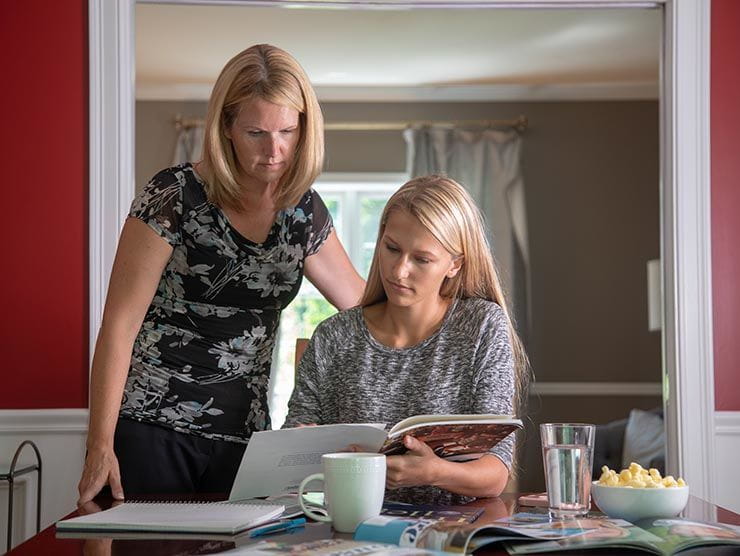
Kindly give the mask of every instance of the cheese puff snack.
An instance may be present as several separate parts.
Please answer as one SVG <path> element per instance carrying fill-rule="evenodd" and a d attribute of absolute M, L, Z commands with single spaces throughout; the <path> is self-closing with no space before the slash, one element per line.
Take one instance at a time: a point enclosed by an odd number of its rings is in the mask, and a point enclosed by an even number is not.
<path fill-rule="evenodd" d="M 597 483 L 604 486 L 635 488 L 663 488 L 682 487 L 687 485 L 682 478 L 675 479 L 671 474 L 663 478 L 658 470 L 654 468 L 647 470 L 643 468 L 639 463 L 632 462 L 629 467 L 618 473 L 607 466 L 602 466 L 602 474 Z"/>

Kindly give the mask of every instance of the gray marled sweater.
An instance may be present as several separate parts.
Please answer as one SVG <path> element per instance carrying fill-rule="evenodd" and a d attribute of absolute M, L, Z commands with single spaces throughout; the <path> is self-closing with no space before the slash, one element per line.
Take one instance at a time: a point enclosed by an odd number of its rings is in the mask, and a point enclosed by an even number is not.
<path fill-rule="evenodd" d="M 476 298 L 457 301 L 451 306 L 439 330 L 421 343 L 409 348 L 398 349 L 385 346 L 371 336 L 359 307 L 338 313 L 318 326 L 300 363 L 285 425 L 375 422 L 383 422 L 391 426 L 402 419 L 416 414 L 512 414 L 515 384 L 512 353 L 505 315 L 496 303 Z M 514 434 L 491 449 L 507 466 L 511 466 Z"/>

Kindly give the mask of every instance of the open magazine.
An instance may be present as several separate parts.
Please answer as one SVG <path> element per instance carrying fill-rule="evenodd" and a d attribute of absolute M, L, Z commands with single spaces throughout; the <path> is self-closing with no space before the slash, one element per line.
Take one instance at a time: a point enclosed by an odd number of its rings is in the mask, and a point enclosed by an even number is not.
<path fill-rule="evenodd" d="M 239 547 L 219 553 L 230 556 L 268 556 L 282 554 L 298 556 L 357 556 L 362 555 L 385 556 L 409 556 L 438 555 L 443 553 L 435 551 L 413 548 L 403 548 L 383 543 L 362 542 L 344 538 L 333 538 L 329 539 L 318 539 L 295 544 L 283 541 L 265 541 L 248 546 Z"/>
<path fill-rule="evenodd" d="M 284 541 L 267 541 L 257 544 L 237 548 L 225 553 L 230 555 L 237 554 L 264 555 L 275 554 L 299 554 L 303 556 L 340 556 L 365 554 L 382 555 L 404 555 L 461 554 L 470 552 L 488 543 L 510 539 L 532 540 L 543 539 L 559 539 L 586 533 L 586 531 L 556 530 L 528 518 L 528 514 L 518 514 L 509 520 L 480 526 L 468 523 L 403 517 L 381 516 L 368 519 L 359 525 L 352 540 L 340 538 L 315 540 L 296 544 Z"/>
<path fill-rule="evenodd" d="M 521 420 L 506 415 L 419 415 L 402 420 L 386 432 L 385 425 L 380 423 L 336 424 L 256 432 L 251 437 L 236 476 L 229 500 L 233 501 L 256 497 L 272 496 L 297 490 L 301 481 L 307 476 L 321 471 L 321 458 L 323 454 L 346 451 L 350 445 L 357 445 L 368 451 L 392 455 L 406 452 L 402 438 L 409 434 L 427 443 L 437 455 L 446 459 L 460 461 L 478 458 L 514 431 L 522 427 Z"/>
<path fill-rule="evenodd" d="M 703 523 L 679 518 L 642 521 L 636 524 L 594 513 L 580 519 L 551 521 L 546 513 L 534 512 L 522 512 L 485 525 L 434 520 L 380 516 L 364 521 L 356 530 L 353 543 L 345 544 L 340 548 L 330 543 L 324 544 L 316 554 L 340 554 L 351 547 L 353 554 L 455 554 L 470 553 L 493 543 L 503 543 L 510 554 L 530 554 L 603 548 L 639 550 L 655 554 L 669 556 L 690 548 L 720 544 L 740 546 L 740 527 L 714 523 Z M 280 547 L 263 545 L 268 553 L 295 550 L 297 545 Z M 315 554 L 307 547 L 301 546 L 301 551 L 291 553 Z"/>
<path fill-rule="evenodd" d="M 508 544 L 506 548 L 510 554 L 527 554 L 579 550 L 594 548 L 620 548 L 643 551 L 660 555 L 669 556 L 691 549 L 716 545 L 740 546 L 740 527 L 726 524 L 702 522 L 681 518 L 639 520 L 634 524 L 615 524 L 613 520 L 601 518 L 599 522 L 603 525 L 589 534 L 540 543 L 528 544 Z M 572 520 L 582 525 L 593 520 Z"/>
<path fill-rule="evenodd" d="M 522 427 L 522 421 L 511 416 L 493 415 L 418 415 L 402 420 L 390 429 L 385 440 L 378 451 L 387 455 L 403 454 L 407 451 L 402 439 L 407 435 L 411 435 L 429 445 L 439 457 L 454 461 L 462 461 L 479 458 L 511 433 Z"/>
<path fill-rule="evenodd" d="M 434 520 L 380 516 L 365 521 L 358 527 L 352 541 L 346 538 L 320 539 L 299 543 L 284 541 L 268 541 L 236 548 L 226 554 L 291 554 L 332 556 L 366 554 L 382 555 L 453 554 L 470 553 L 493 543 L 502 543 L 510 554 L 530 554 L 603 548 L 633 550 L 668 556 L 693 548 L 714 545 L 740 546 L 740 527 L 722 524 L 698 522 L 680 518 L 640 521 L 639 526 L 620 519 L 612 519 L 598 513 L 591 514 L 581 519 L 551 521 L 545 512 L 522 512 L 486 525 Z"/>
<path fill-rule="evenodd" d="M 401 518 L 382 516 L 369 519 L 361 523 L 355 532 L 354 540 L 375 543 L 379 542 L 406 548 L 410 547 L 457 554 L 471 552 L 488 544 L 510 540 L 527 541 L 559 540 L 587 534 L 591 531 L 591 527 L 565 529 L 554 526 L 554 522 L 543 521 L 540 514 L 519 513 L 510 517 L 484 525 L 424 519 Z M 627 525 L 626 521 L 616 520 Z"/>
<path fill-rule="evenodd" d="M 385 501 L 381 510 L 381 515 L 392 517 L 398 517 L 428 519 L 442 521 L 446 521 L 458 523 L 473 523 L 484 511 L 484 507 L 460 506 L 445 506 L 426 504 L 415 504 L 387 501 Z"/>
<path fill-rule="evenodd" d="M 425 504 L 413 504 L 391 501 L 384 501 L 381 511 L 381 515 L 397 517 L 420 518 L 465 523 L 470 523 L 476 520 L 484 511 L 483 507 L 461 506 L 448 506 Z M 255 505 L 266 505 L 279 504 L 286 507 L 280 516 L 281 519 L 287 519 L 305 515 L 299 503 L 297 493 L 287 493 L 265 498 L 257 498 L 238 501 L 242 503 L 249 503 Z M 328 513 L 323 506 L 324 501 L 324 492 L 309 492 L 303 494 L 305 504 L 309 506 L 312 511 L 328 517 Z"/>

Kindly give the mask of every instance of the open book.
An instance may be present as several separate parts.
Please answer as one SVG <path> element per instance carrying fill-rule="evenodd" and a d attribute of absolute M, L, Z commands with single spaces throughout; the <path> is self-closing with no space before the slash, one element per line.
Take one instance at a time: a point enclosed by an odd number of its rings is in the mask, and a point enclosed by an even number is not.
<path fill-rule="evenodd" d="M 56 522 L 57 531 L 93 532 L 97 531 L 114 532 L 154 532 L 167 533 L 176 532 L 190 534 L 213 534 L 234 535 L 244 530 L 278 518 L 285 509 L 283 505 L 256 505 L 220 502 L 210 503 L 185 502 L 181 503 L 139 502 L 126 502 L 107 510 Z"/>
<path fill-rule="evenodd" d="M 328 453 L 347 451 L 350 445 L 357 445 L 367 451 L 384 453 L 389 456 L 406 452 L 403 442 L 404 435 L 411 435 L 428 444 L 440 458 L 461 461 L 474 459 L 483 455 L 507 436 L 523 426 L 521 421 L 510 416 L 492 415 L 419 415 L 402 420 L 386 432 L 386 424 L 374 423 L 323 425 L 257 432 L 251 436 L 228 500 L 236 500 L 296 491 L 302 479 L 311 474 L 321 472 L 321 455 Z"/>

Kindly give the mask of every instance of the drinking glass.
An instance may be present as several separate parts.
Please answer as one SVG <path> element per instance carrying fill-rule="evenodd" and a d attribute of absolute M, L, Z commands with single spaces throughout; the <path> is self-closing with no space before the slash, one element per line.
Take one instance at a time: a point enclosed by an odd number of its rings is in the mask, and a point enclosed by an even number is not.
<path fill-rule="evenodd" d="M 590 507 L 590 493 L 595 425 L 591 424 L 573 423 L 547 423 L 540 426 L 542 448 L 550 517 L 557 519 L 582 516 L 588 512 Z"/>

